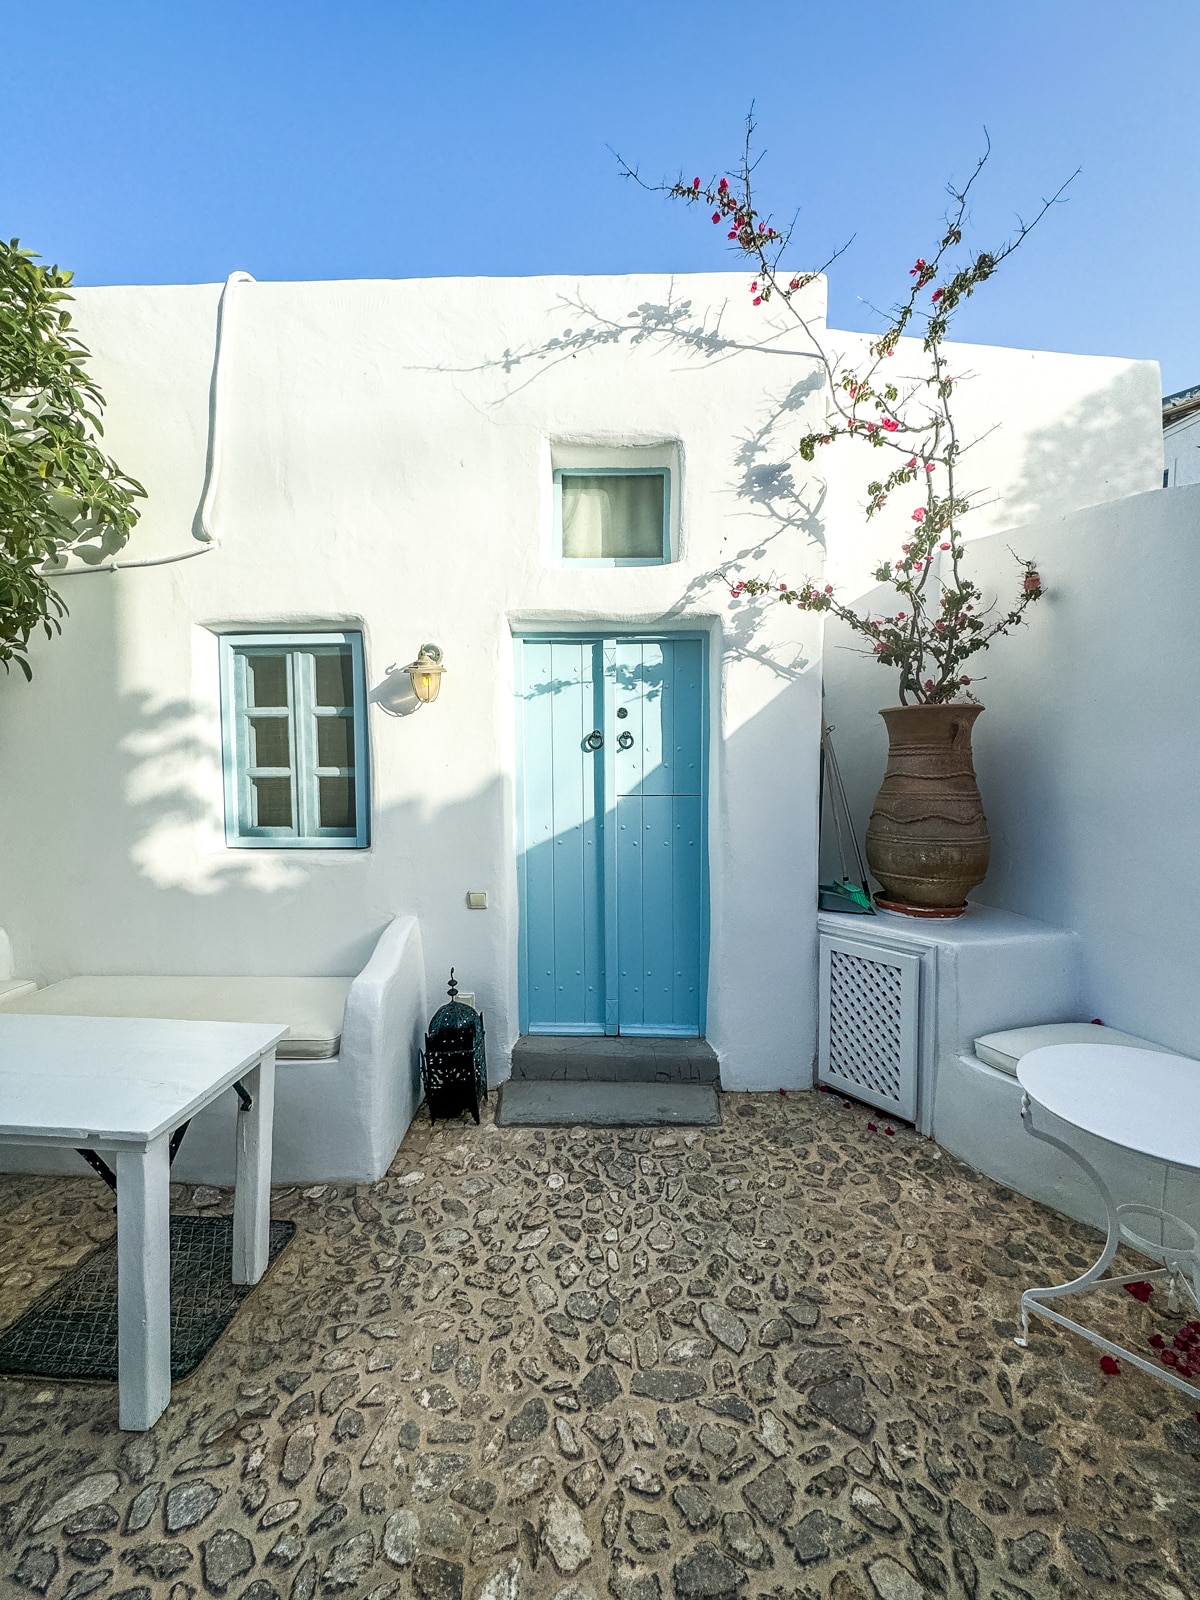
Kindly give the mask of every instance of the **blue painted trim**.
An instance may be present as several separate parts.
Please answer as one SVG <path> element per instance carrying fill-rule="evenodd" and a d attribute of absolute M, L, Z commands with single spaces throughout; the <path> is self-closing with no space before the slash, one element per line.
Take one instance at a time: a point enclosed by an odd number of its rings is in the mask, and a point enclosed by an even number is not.
<path fill-rule="evenodd" d="M 226 842 L 230 848 L 283 849 L 366 849 L 370 842 L 370 785 L 365 663 L 361 633 L 334 632 L 219 634 L 223 774 L 224 778 Z M 290 767 L 278 769 L 278 775 L 292 777 L 292 829 L 258 827 L 251 824 L 249 725 L 251 709 L 245 702 L 246 661 L 255 654 L 284 654 L 287 660 L 288 704 L 282 714 L 288 722 Z M 318 765 L 314 722 L 324 712 L 316 706 L 314 657 L 333 648 L 349 649 L 351 662 L 355 808 L 354 829 L 321 828 L 318 822 L 318 778 L 341 775 L 345 769 L 323 769 Z"/>
<path fill-rule="evenodd" d="M 558 564 L 574 568 L 652 567 L 671 563 L 674 558 L 671 539 L 672 515 L 672 469 L 668 467 L 583 467 L 555 469 L 553 474 L 554 494 L 554 556 Z M 562 482 L 565 477 L 602 477 L 607 476 L 661 477 L 664 481 L 663 510 L 662 554 L 658 557 L 595 558 L 576 558 L 564 556 L 562 548 Z"/>
<path fill-rule="evenodd" d="M 528 996 L 528 925 L 525 871 L 526 806 L 524 709 L 525 705 L 524 641 L 521 637 L 513 636 L 517 768 L 515 794 L 517 815 L 518 961 L 518 1034 L 528 1034 L 529 1001 Z"/>

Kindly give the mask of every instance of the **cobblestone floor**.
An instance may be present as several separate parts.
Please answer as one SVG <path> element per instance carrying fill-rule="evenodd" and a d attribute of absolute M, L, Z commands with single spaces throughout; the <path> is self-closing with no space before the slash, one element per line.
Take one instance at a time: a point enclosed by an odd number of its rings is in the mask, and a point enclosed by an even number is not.
<path fill-rule="evenodd" d="M 276 1190 L 274 1212 L 297 1221 L 296 1238 L 151 1434 L 119 1434 L 114 1389 L 0 1380 L 0 1594 L 120 1599 L 365 1600 L 773 1600 L 1132 1595 L 1168 1600 L 1200 1594 L 1200 1429 L 1182 1397 L 1131 1372 L 1104 1378 L 1092 1347 L 1040 1330 L 1027 1353 L 1012 1344 L 1019 1288 L 1068 1277 L 1095 1253 L 1089 1233 L 971 1173 L 926 1141 L 826 1095 L 727 1097 L 724 1127 L 699 1131 L 502 1130 L 417 1121 L 383 1183 Z M 0 1178 L 0 1319 L 7 1323 L 69 1263 L 113 1232 L 111 1201 L 98 1181 Z M 179 1188 L 177 1209 L 226 1208 L 228 1192 Z M 1131 1301 L 1119 1308 L 1143 1338 L 1159 1312 Z"/>

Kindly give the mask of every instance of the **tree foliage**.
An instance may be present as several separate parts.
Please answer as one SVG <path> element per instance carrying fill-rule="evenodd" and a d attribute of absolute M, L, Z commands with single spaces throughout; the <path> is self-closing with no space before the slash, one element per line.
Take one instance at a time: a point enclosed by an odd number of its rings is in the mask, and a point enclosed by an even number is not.
<path fill-rule="evenodd" d="M 0 660 L 8 671 L 13 661 L 29 679 L 28 645 L 37 631 L 53 638 L 67 609 L 52 583 L 52 569 L 63 566 L 69 553 L 93 564 L 123 547 L 138 519 L 143 486 L 127 475 L 101 449 L 103 397 L 84 365 L 89 352 L 74 333 L 68 308 L 71 273 L 43 264 L 15 240 L 0 244 Z"/>

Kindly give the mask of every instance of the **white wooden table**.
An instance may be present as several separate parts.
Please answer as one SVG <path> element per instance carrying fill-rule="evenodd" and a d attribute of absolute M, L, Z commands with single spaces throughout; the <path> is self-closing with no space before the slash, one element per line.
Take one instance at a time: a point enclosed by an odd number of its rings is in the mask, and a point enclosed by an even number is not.
<path fill-rule="evenodd" d="M 1100 1257 L 1085 1273 L 1065 1285 L 1027 1289 L 1022 1296 L 1022 1346 L 1027 1343 L 1031 1313 L 1052 1321 L 1200 1401 L 1200 1389 L 1161 1364 L 1152 1362 L 1108 1340 L 1055 1309 L 1049 1302 L 1091 1289 L 1109 1289 L 1136 1282 L 1166 1283 L 1169 1310 L 1176 1309 L 1181 1291 L 1200 1309 L 1200 1260 L 1195 1233 L 1181 1219 L 1142 1204 L 1115 1205 L 1110 1190 L 1092 1165 L 1068 1142 L 1033 1124 L 1035 1104 L 1068 1124 L 1112 1144 L 1194 1172 L 1200 1172 L 1200 1062 L 1184 1057 L 1100 1043 L 1048 1046 L 1028 1053 L 1019 1062 L 1017 1076 L 1022 1089 L 1021 1118 L 1029 1134 L 1066 1154 L 1091 1178 L 1106 1208 L 1107 1239 Z M 1103 1277 L 1122 1241 L 1164 1263 L 1159 1270 L 1122 1277 Z M 1150 1240 L 1127 1225 L 1132 1218 L 1151 1219 L 1160 1230 L 1160 1243 Z"/>
<path fill-rule="evenodd" d="M 119 1421 L 122 1429 L 151 1428 L 170 1399 L 169 1147 L 172 1133 L 233 1084 L 240 1083 L 251 1103 L 238 1114 L 233 1235 L 233 1282 L 256 1283 L 267 1265 L 268 1249 L 275 1046 L 288 1025 L 0 1014 L 0 1141 L 90 1150 L 110 1160 L 117 1178 Z"/>

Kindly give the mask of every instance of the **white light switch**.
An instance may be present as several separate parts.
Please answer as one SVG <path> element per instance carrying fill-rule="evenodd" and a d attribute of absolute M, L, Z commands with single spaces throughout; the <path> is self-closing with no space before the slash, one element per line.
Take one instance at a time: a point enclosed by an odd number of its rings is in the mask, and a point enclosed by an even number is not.
<path fill-rule="evenodd" d="M 487 909 L 487 894 L 483 891 L 469 891 L 467 895 L 467 904 L 469 909 L 476 910 L 482 910 Z"/>

